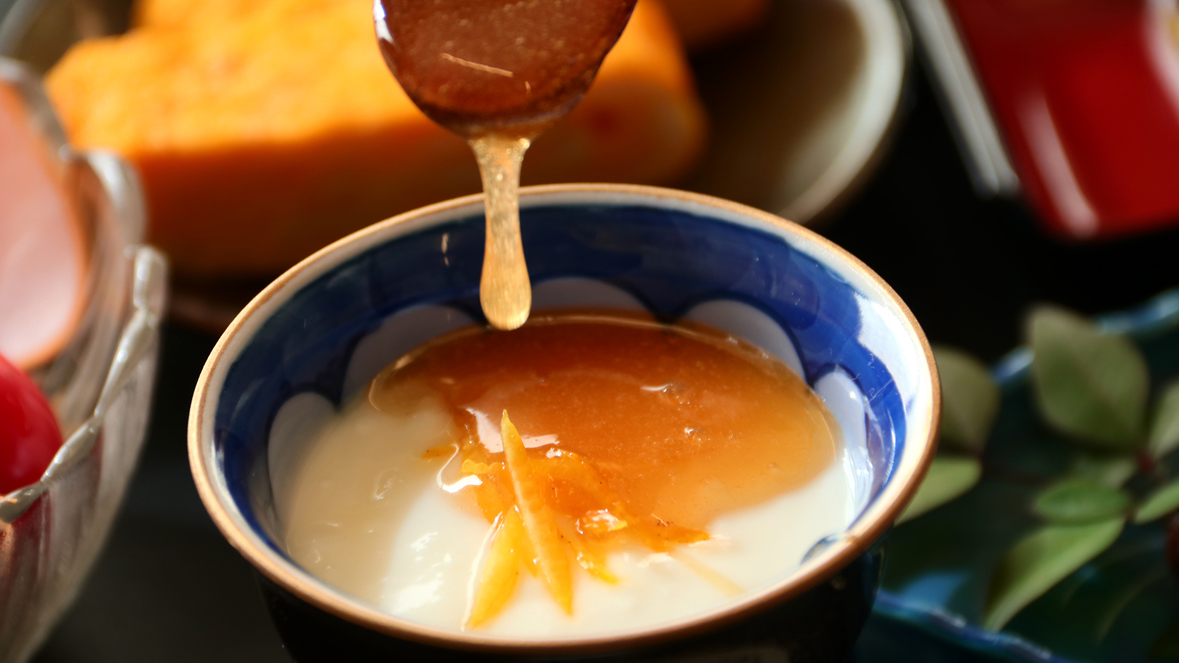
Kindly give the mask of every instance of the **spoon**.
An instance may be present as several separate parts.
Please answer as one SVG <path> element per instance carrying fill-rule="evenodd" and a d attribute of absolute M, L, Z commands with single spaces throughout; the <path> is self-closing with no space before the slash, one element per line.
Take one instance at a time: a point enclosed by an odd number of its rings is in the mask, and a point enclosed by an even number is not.
<path fill-rule="evenodd" d="M 531 290 L 519 227 L 518 190 L 522 159 L 533 138 L 572 109 L 588 89 L 605 56 L 624 28 L 637 0 L 463 0 L 375 0 L 374 13 L 378 43 L 389 68 L 410 99 L 430 118 L 466 139 L 476 154 L 486 198 L 486 239 L 479 297 L 485 316 L 494 329 L 516 329 L 528 319 L 531 303 Z"/>

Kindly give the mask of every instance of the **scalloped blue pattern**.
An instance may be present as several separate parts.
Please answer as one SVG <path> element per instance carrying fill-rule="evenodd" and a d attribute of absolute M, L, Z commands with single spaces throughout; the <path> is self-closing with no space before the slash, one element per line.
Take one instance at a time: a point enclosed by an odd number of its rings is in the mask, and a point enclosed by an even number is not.
<path fill-rule="evenodd" d="M 674 319 L 700 301 L 722 297 L 737 299 L 758 307 L 783 326 L 796 345 L 808 384 L 841 367 L 866 395 L 868 447 L 874 474 L 873 496 L 888 482 L 894 464 L 900 460 L 906 428 L 904 402 L 886 365 L 859 342 L 863 294 L 813 258 L 797 250 L 779 235 L 675 210 L 643 206 L 569 205 L 525 208 L 520 212 L 525 249 L 534 282 L 569 276 L 595 278 L 626 289 L 662 319 Z M 258 330 L 227 371 L 214 422 L 214 445 L 232 498 L 255 532 L 281 553 L 251 508 L 250 490 L 266 467 L 264 451 L 274 414 L 290 396 L 307 390 L 322 394 L 338 406 L 349 359 L 358 342 L 377 328 L 388 315 L 424 303 L 451 305 L 482 321 L 477 295 L 483 249 L 483 217 L 478 215 L 401 236 L 340 263 L 290 297 Z"/>

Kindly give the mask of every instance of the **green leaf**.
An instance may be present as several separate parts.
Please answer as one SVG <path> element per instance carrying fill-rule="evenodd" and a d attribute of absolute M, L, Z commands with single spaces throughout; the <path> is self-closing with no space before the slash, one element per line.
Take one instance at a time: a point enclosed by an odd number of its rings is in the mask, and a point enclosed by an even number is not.
<path fill-rule="evenodd" d="M 1179 381 L 1175 381 L 1164 389 L 1156 404 L 1153 414 L 1148 441 L 1148 447 L 1156 459 L 1167 455 L 1179 447 Z"/>
<path fill-rule="evenodd" d="M 1072 313 L 1054 307 L 1041 307 L 1032 313 L 1029 324 L 1030 343 L 1034 353 L 1032 371 L 1037 399 L 1042 413 L 1049 424 L 1062 432 L 1102 448 L 1117 450 L 1133 450 L 1142 442 L 1149 376 L 1145 362 L 1139 350 L 1125 336 L 1100 334 L 1093 324 Z"/>
<path fill-rule="evenodd" d="M 1076 458 L 1069 471 L 1070 477 L 1091 479 L 1104 485 L 1116 488 L 1121 487 L 1138 469 L 1138 462 L 1133 456 L 1119 455 L 1101 455 L 1086 453 Z"/>
<path fill-rule="evenodd" d="M 916 494 L 896 522 L 899 524 L 916 517 L 957 498 L 966 492 L 977 483 L 981 475 L 981 464 L 977 459 L 970 457 L 960 457 L 938 454 L 932 461 L 930 468 Z"/>
<path fill-rule="evenodd" d="M 1016 543 L 1002 559 L 991 581 L 983 621 L 985 628 L 998 631 L 1023 608 L 1106 549 L 1117 539 L 1124 525 L 1123 518 L 1112 518 L 1104 521 L 1082 525 L 1049 525 L 1039 529 Z"/>
<path fill-rule="evenodd" d="M 1179 479 L 1176 479 L 1158 489 L 1149 495 L 1138 508 L 1134 518 L 1135 523 L 1146 523 L 1166 515 L 1179 508 Z"/>
<path fill-rule="evenodd" d="M 990 432 L 1000 405 L 1000 393 L 987 368 L 979 361 L 967 354 L 952 348 L 937 346 L 933 349 L 940 376 L 942 391 L 942 415 L 940 433 L 940 442 L 944 447 L 973 452 L 981 451 Z"/>
<path fill-rule="evenodd" d="M 1130 496 L 1117 488 L 1108 486 L 1092 479 L 1079 478 L 1064 480 L 1050 487 L 1040 494 L 1033 505 L 1033 509 L 1036 514 L 1056 524 L 1082 524 L 1111 518 L 1123 514 L 1130 503 Z"/>

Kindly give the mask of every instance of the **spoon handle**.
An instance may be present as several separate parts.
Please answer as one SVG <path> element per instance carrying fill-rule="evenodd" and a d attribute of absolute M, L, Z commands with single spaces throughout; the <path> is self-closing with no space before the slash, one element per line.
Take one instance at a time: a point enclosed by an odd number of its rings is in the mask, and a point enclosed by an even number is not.
<path fill-rule="evenodd" d="M 526 138 L 486 135 L 469 140 L 477 159 L 485 192 L 486 228 L 485 252 L 480 285 L 480 302 L 486 318 L 493 327 L 503 330 L 511 330 L 519 327 L 527 320 L 531 305 L 531 288 L 521 240 L 517 194 L 523 157 L 531 142 Z"/>

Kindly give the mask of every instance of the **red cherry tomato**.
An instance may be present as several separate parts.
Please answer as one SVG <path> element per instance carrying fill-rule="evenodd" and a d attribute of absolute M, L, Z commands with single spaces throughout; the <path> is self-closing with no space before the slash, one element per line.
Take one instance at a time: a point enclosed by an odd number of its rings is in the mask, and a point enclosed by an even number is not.
<path fill-rule="evenodd" d="M 0 494 L 5 494 L 35 482 L 41 477 L 62 444 L 62 437 L 52 409 L 35 384 L 22 372 L 0 356 Z"/>

